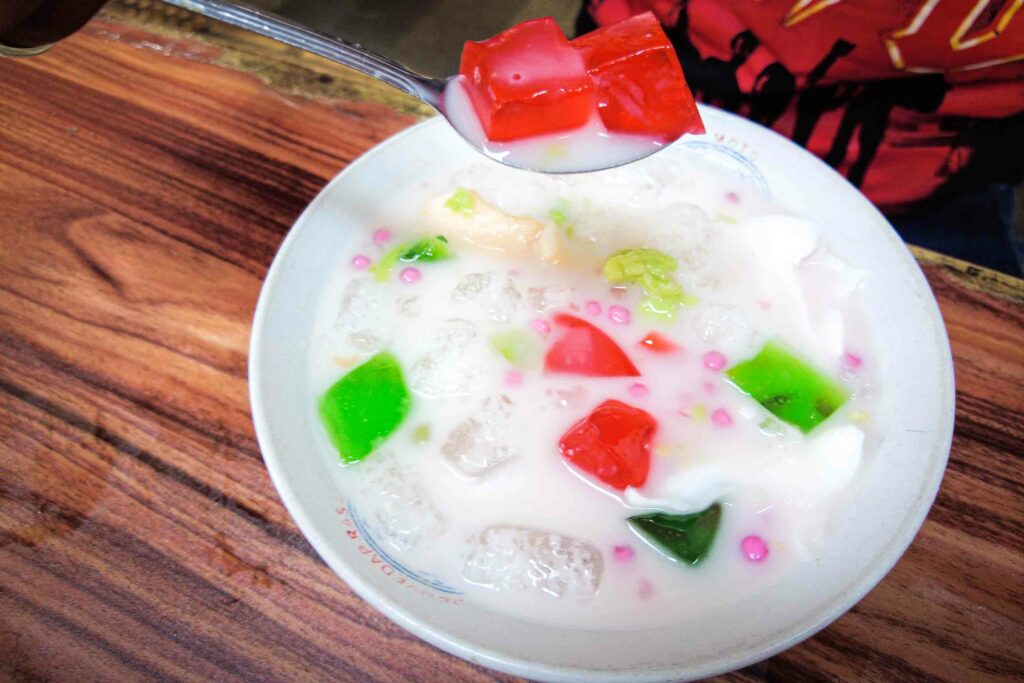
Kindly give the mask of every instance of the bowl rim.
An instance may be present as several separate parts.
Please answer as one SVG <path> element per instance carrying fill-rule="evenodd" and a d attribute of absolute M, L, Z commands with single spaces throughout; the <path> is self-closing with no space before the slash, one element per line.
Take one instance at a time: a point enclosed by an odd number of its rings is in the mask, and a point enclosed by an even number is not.
<path fill-rule="evenodd" d="M 904 244 L 901 255 L 910 276 L 930 295 L 920 301 L 935 324 L 941 346 L 939 379 L 944 420 L 937 431 L 942 436 L 935 443 L 935 465 L 931 479 L 925 482 L 913 503 L 914 515 L 905 516 L 903 525 L 891 537 L 879 561 L 848 584 L 848 590 L 834 597 L 829 605 L 782 630 L 765 636 L 776 641 L 769 647 L 749 645 L 703 662 L 700 666 L 686 665 L 639 670 L 609 670 L 559 665 L 541 664 L 476 645 L 445 633 L 416 618 L 396 602 L 364 580 L 357 571 L 330 551 L 330 543 L 314 522 L 309 505 L 289 483 L 272 439 L 267 407 L 257 388 L 261 386 L 263 335 L 267 325 L 270 294 L 281 274 L 288 255 L 298 240 L 299 229 L 326 200 L 332 188 L 348 176 L 357 173 L 370 157 L 431 126 L 445 125 L 441 117 L 433 117 L 409 126 L 364 152 L 333 177 L 299 215 L 280 245 L 262 284 L 251 327 L 248 363 L 248 394 L 257 442 L 272 482 L 290 516 L 322 560 L 361 598 L 402 628 L 430 644 L 462 659 L 506 673 L 531 679 L 554 681 L 631 681 L 695 680 L 739 669 L 771 657 L 818 633 L 852 608 L 888 574 L 909 547 L 924 522 L 939 491 L 951 450 L 955 410 L 955 375 L 948 335 L 937 301 L 918 263 Z M 700 104 L 701 114 L 766 131 L 816 162 L 820 171 L 843 183 L 859 195 L 880 221 L 892 228 L 879 210 L 839 173 L 784 136 L 730 112 Z M 482 156 L 490 163 L 501 163 Z"/>

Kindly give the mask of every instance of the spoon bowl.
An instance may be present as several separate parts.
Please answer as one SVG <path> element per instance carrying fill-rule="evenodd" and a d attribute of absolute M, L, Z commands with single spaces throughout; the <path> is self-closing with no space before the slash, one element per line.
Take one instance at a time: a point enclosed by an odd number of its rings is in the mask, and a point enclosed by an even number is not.
<path fill-rule="evenodd" d="M 512 142 L 496 142 L 488 140 L 463 86 L 461 76 L 455 76 L 446 83 L 439 109 L 456 131 L 473 147 L 490 158 L 506 165 L 530 171 L 550 173 L 576 173 L 598 171 L 623 165 L 646 157 L 665 147 L 667 142 L 643 136 L 609 133 L 595 118 L 582 127 L 574 130 L 533 137 Z"/>
<path fill-rule="evenodd" d="M 665 147 L 666 142 L 642 136 L 610 134 L 595 120 L 580 129 L 513 142 L 492 142 L 487 139 L 458 76 L 445 79 L 430 78 L 417 73 L 396 62 L 357 45 L 313 30 L 297 22 L 240 3 L 221 0 L 166 0 L 173 5 L 245 29 L 321 56 L 384 82 L 430 105 L 444 117 L 468 144 L 491 159 L 516 168 L 546 173 L 571 173 L 595 171 L 623 165 L 650 155 Z"/>

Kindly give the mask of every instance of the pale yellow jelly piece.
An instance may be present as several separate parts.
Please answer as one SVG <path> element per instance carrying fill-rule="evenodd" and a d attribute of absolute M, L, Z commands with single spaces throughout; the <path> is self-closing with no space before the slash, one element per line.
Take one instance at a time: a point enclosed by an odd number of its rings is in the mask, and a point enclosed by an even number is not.
<path fill-rule="evenodd" d="M 557 264 L 563 260 L 564 255 L 562 249 L 561 237 L 557 229 L 549 225 L 545 225 L 538 238 L 537 245 L 540 258 L 548 263 Z"/>
<path fill-rule="evenodd" d="M 513 256 L 539 258 L 550 263 L 558 263 L 562 258 L 562 248 L 557 229 L 531 217 L 510 215 L 498 209 L 472 190 L 464 190 L 473 200 L 473 210 L 468 212 L 455 211 L 445 205 L 452 193 L 440 196 L 427 203 L 424 210 L 431 232 L 442 234 L 455 245 L 467 245 L 483 249 L 503 252 Z"/>

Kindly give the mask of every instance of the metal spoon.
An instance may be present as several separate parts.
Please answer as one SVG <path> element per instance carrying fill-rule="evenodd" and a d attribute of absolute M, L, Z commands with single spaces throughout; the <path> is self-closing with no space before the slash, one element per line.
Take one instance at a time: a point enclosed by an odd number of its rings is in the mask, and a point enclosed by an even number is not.
<path fill-rule="evenodd" d="M 488 157 L 514 167 L 537 171 L 567 173 L 599 170 L 621 165 L 648 156 L 663 147 L 665 143 L 639 139 L 629 140 L 624 143 L 596 130 L 537 138 L 520 143 L 495 143 L 488 141 L 456 77 L 444 79 L 429 78 L 355 44 L 319 32 L 283 17 L 239 3 L 221 0 L 164 0 L 170 4 L 242 28 L 318 55 L 380 80 L 428 104 L 438 111 L 469 144 Z"/>

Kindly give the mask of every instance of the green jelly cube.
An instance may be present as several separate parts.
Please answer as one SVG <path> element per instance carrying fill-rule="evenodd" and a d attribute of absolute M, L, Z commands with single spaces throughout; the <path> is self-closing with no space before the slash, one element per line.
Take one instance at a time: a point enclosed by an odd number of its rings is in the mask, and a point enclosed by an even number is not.
<path fill-rule="evenodd" d="M 604 277 L 612 285 L 631 284 L 639 284 L 648 297 L 640 302 L 640 310 L 653 317 L 669 320 L 673 320 L 680 306 L 696 304 L 695 298 L 685 292 L 681 286 L 672 278 L 672 274 L 677 268 L 677 262 L 673 257 L 653 249 L 631 249 L 617 252 L 607 259 L 603 268 Z"/>
<path fill-rule="evenodd" d="M 604 265 L 604 275 L 611 284 L 630 283 L 638 283 L 646 276 L 668 276 L 677 269 L 676 259 L 659 251 L 651 249 L 630 249 L 617 252 L 607 259 Z"/>
<path fill-rule="evenodd" d="M 433 262 L 448 259 L 453 256 L 453 252 L 446 238 L 442 234 L 432 237 L 424 238 L 410 242 L 403 243 L 395 247 L 385 254 L 379 262 L 370 269 L 378 281 L 386 281 L 394 268 L 401 262 Z"/>
<path fill-rule="evenodd" d="M 567 237 L 572 238 L 575 233 L 575 225 L 570 221 L 569 212 L 569 203 L 564 199 L 559 199 L 555 206 L 548 211 L 548 216 L 554 223 Z"/>
<path fill-rule="evenodd" d="M 466 216 L 470 216 L 474 213 L 476 206 L 476 201 L 474 195 L 466 189 L 461 187 L 456 189 L 449 199 L 445 203 L 445 207 L 457 213 L 460 213 Z"/>
<path fill-rule="evenodd" d="M 411 397 L 404 380 L 401 368 L 396 358 L 388 352 L 381 352 L 349 372 L 328 389 L 319 401 L 319 414 L 330 439 L 338 451 L 342 460 L 348 463 L 362 460 L 398 428 L 410 409 Z"/>
<path fill-rule="evenodd" d="M 840 384 L 799 357 L 778 340 L 768 340 L 755 357 L 740 363 L 725 372 L 732 384 L 753 398 L 778 418 L 807 433 L 837 410 L 848 398 L 847 392 Z"/>
<path fill-rule="evenodd" d="M 447 239 L 442 234 L 437 236 L 420 239 L 410 244 L 404 245 L 404 249 L 398 257 L 401 262 L 432 262 L 451 258 L 453 253 Z"/>
<path fill-rule="evenodd" d="M 684 515 L 661 513 L 652 513 L 630 517 L 627 521 L 648 541 L 674 559 L 692 566 L 698 564 L 706 558 L 714 541 L 720 523 L 722 512 L 721 505 L 714 503 L 703 511 Z"/>
<path fill-rule="evenodd" d="M 558 228 L 563 228 L 568 225 L 568 218 L 565 212 L 562 208 L 554 208 L 549 211 L 549 216 Z"/>

